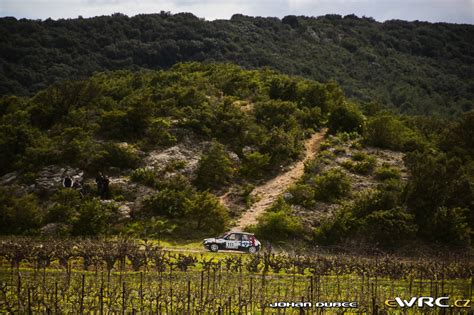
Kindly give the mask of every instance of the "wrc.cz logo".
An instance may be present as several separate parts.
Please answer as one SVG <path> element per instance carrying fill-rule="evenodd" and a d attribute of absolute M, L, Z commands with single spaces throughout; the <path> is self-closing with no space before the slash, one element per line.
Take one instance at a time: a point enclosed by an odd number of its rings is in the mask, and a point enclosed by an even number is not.
<path fill-rule="evenodd" d="M 450 297 L 440 297 L 436 298 L 430 297 L 424 296 L 426 297 L 420 296 L 422 297 L 413 297 L 409 300 L 407 300 L 397 297 L 394 299 L 389 299 L 385 301 L 385 305 L 392 308 L 399 307 L 403 308 L 422 307 L 432 307 L 448 308 L 452 307 L 459 308 L 471 308 L 471 300 L 456 300 L 452 303 L 450 303 Z"/>

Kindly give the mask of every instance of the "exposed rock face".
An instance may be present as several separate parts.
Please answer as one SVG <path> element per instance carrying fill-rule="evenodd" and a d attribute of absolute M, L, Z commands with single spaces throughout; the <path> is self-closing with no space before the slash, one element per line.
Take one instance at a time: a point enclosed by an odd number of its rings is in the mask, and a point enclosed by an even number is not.
<path fill-rule="evenodd" d="M 148 167 L 152 167 L 158 170 L 163 170 L 169 165 L 174 162 L 178 161 L 182 161 L 186 162 L 184 167 L 179 171 L 187 176 L 192 177 L 195 172 L 197 168 L 198 164 L 202 151 L 199 147 L 195 146 L 191 146 L 180 144 L 164 150 L 156 150 L 152 151 L 145 157 L 144 162 Z"/>
<path fill-rule="evenodd" d="M 15 172 L 8 173 L 1 177 L 0 178 L 0 186 L 3 186 L 11 184 L 17 180 L 19 174 L 15 170 Z"/>
<path fill-rule="evenodd" d="M 36 181 L 36 187 L 40 190 L 44 191 L 48 193 L 52 193 L 62 186 L 62 181 L 65 176 L 69 176 L 75 181 L 82 182 L 84 174 L 81 170 L 69 167 L 63 167 L 55 165 L 51 165 L 44 168 L 38 173 L 38 177 Z"/>
<path fill-rule="evenodd" d="M 123 214 L 127 212 L 127 216 L 130 217 L 133 212 L 140 210 L 145 200 L 156 192 L 156 190 L 138 183 L 133 182 L 127 177 L 109 177 L 111 190 L 113 189 L 125 192 L 128 196 L 132 196 L 134 202 L 120 202 L 121 205 L 125 205 L 128 209 L 124 208 L 122 210 Z"/>

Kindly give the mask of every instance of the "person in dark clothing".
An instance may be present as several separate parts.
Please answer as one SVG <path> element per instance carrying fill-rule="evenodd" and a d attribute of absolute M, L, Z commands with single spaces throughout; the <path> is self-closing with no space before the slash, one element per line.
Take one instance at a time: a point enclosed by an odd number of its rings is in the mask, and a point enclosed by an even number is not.
<path fill-rule="evenodd" d="M 68 175 L 63 179 L 63 187 L 68 188 L 72 188 L 73 186 L 73 182 L 72 178 Z"/>
<path fill-rule="evenodd" d="M 96 178 L 97 190 L 99 195 L 101 199 L 107 199 L 109 187 L 109 179 L 100 172 L 99 173 Z"/>
<path fill-rule="evenodd" d="M 101 196 L 101 199 L 107 199 L 109 194 L 109 179 L 105 176 L 104 175 L 103 184 L 103 188 Z"/>
<path fill-rule="evenodd" d="M 104 179 L 102 172 L 99 172 L 99 173 L 96 177 L 95 181 L 97 186 L 97 191 L 100 197 L 102 195 Z"/>
<path fill-rule="evenodd" d="M 82 184 L 77 179 L 73 181 L 73 183 L 72 188 L 78 191 L 82 198 L 83 197 L 84 197 Z"/>

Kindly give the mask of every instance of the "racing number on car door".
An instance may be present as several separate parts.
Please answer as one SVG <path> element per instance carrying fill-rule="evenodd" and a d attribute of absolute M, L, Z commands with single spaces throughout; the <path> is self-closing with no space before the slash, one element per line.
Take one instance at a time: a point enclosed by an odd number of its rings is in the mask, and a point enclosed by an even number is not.
<path fill-rule="evenodd" d="M 244 234 L 243 233 L 241 240 L 241 245 L 243 248 L 247 248 L 250 247 L 250 241 L 248 235 Z"/>
<path fill-rule="evenodd" d="M 227 238 L 225 242 L 226 244 L 226 248 L 229 249 L 238 249 L 240 242 L 240 240 L 239 235 L 235 234 L 230 234 Z"/>

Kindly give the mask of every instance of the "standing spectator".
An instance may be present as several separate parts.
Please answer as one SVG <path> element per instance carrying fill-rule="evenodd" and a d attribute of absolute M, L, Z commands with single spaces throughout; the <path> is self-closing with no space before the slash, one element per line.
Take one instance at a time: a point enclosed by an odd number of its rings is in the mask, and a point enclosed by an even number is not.
<path fill-rule="evenodd" d="M 101 199 L 107 199 L 108 195 L 109 185 L 109 179 L 100 172 L 99 173 L 96 178 L 97 190 L 99 195 Z"/>
<path fill-rule="evenodd" d="M 102 173 L 103 172 L 99 172 L 97 176 L 96 177 L 95 181 L 97 186 L 97 191 L 99 196 L 102 196 L 102 194 L 104 183 L 104 177 Z"/>
<path fill-rule="evenodd" d="M 103 190 L 101 195 L 101 199 L 107 199 L 109 194 L 109 179 L 105 176 L 103 176 Z"/>
<path fill-rule="evenodd" d="M 63 183 L 63 187 L 68 188 L 72 188 L 73 186 L 73 182 L 72 178 L 68 175 L 66 175 L 63 180 L 62 185 Z"/>

